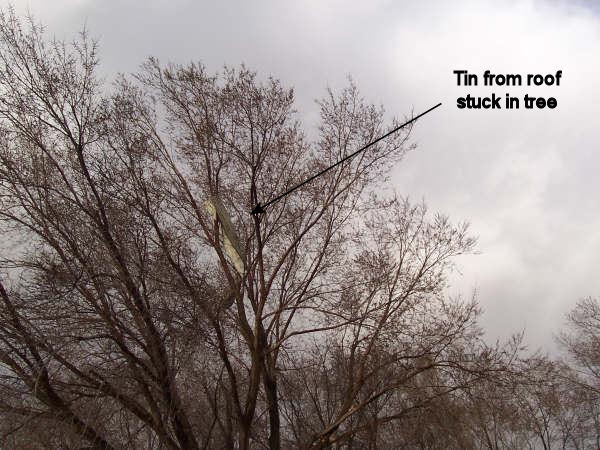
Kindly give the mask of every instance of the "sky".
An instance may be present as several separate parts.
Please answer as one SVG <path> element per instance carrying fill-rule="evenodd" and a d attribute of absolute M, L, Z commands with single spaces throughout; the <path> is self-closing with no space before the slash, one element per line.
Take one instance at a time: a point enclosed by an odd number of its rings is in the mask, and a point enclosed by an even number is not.
<path fill-rule="evenodd" d="M 48 34 L 71 40 L 84 26 L 100 41 L 101 69 L 108 80 L 118 72 L 134 72 L 149 55 L 165 62 L 201 61 L 210 71 L 243 63 L 262 77 L 272 76 L 295 88 L 298 113 L 309 135 L 317 129 L 318 109 L 313 100 L 324 95 L 326 87 L 344 87 L 350 74 L 367 101 L 384 105 L 389 117 L 421 112 L 440 102 L 444 105 L 417 122 L 412 138 L 419 147 L 394 168 L 389 181 L 391 188 L 415 201 L 425 200 L 432 212 L 442 212 L 455 221 L 468 221 L 478 241 L 478 255 L 461 256 L 457 261 L 460 272 L 454 273 L 448 294 L 468 297 L 475 289 L 484 313 L 481 321 L 490 342 L 523 330 L 529 348 L 555 353 L 554 335 L 565 325 L 565 315 L 581 297 L 600 296 L 600 202 L 599 151 L 600 133 L 600 3 L 585 0 L 461 1 L 278 1 L 118 0 L 20 0 L 11 2 L 19 14 L 31 13 L 46 26 Z M 562 69 L 560 86 L 483 86 L 483 71 L 499 74 L 553 74 Z M 520 109 L 470 110 L 457 108 L 457 98 L 468 95 L 488 96 L 494 93 L 504 98 L 506 93 L 521 99 Z M 557 99 L 556 109 L 525 109 L 523 95 Z M 479 76 L 479 86 L 457 86 L 456 70 L 466 70 Z"/>

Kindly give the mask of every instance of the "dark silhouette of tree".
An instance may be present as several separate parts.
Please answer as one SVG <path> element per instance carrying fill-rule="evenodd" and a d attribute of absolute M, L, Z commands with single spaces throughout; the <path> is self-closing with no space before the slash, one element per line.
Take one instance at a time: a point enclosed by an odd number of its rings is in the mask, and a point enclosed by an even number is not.
<path fill-rule="evenodd" d="M 251 207 L 295 185 L 399 124 L 395 119 L 386 127 L 382 109 L 364 103 L 354 83 L 336 95 L 330 91 L 319 103 L 321 119 L 316 140 L 306 139 L 293 109 L 294 93 L 273 79 L 262 81 L 244 67 L 211 75 L 199 64 L 165 66 L 150 58 L 136 76 L 120 76 L 111 87 L 101 83 L 95 74 L 98 64 L 96 44 L 84 33 L 72 44 L 46 40 L 36 22 L 23 23 L 10 11 L 0 14 L 0 224 L 5 241 L 15 243 L 3 253 L 0 292 L 0 405 L 3 441 L 10 447 L 173 448 L 319 448 L 344 445 L 355 448 L 393 447 L 400 439 L 393 427 L 410 427 L 424 449 L 444 417 L 425 423 L 414 418 L 431 411 L 460 410 L 459 397 L 511 365 L 519 346 L 489 347 L 482 342 L 476 300 L 449 299 L 444 292 L 453 257 L 473 251 L 474 242 L 464 225 L 455 226 L 444 216 L 427 214 L 425 206 L 383 193 L 382 184 L 392 166 L 410 150 L 410 126 L 327 173 L 271 206 L 267 214 L 250 216 Z M 452 445 L 468 447 L 468 432 L 455 432 Z"/>

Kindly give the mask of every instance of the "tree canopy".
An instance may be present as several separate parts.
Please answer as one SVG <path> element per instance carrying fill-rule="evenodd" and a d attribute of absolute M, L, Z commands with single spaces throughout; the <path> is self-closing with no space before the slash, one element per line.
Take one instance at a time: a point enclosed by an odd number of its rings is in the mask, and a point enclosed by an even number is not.
<path fill-rule="evenodd" d="M 266 214 L 250 215 L 258 200 L 273 198 L 401 123 L 398 119 L 386 123 L 383 109 L 366 103 L 353 82 L 339 92 L 328 91 L 318 103 L 321 117 L 315 139 L 307 139 L 294 108 L 294 92 L 273 78 L 263 79 L 243 66 L 211 74 L 201 64 L 165 65 L 150 57 L 136 74 L 119 76 L 111 85 L 98 80 L 97 44 L 84 33 L 72 44 L 48 39 L 35 21 L 23 22 L 11 11 L 0 14 L 0 225 L 4 243 L 0 282 L 0 434 L 5 445 L 17 448 L 457 448 L 525 448 L 540 439 L 548 447 L 558 440 L 578 448 L 598 436 L 597 403 L 589 384 L 568 366 L 537 355 L 525 357 L 519 335 L 493 346 L 483 340 L 476 297 L 449 298 L 446 287 L 456 256 L 474 251 L 475 241 L 464 222 L 457 224 L 382 187 L 391 169 L 414 147 L 409 126 L 273 204 Z M 584 351 L 577 360 L 593 371 L 598 362 Z M 564 337 L 574 355 L 588 344 Z"/>

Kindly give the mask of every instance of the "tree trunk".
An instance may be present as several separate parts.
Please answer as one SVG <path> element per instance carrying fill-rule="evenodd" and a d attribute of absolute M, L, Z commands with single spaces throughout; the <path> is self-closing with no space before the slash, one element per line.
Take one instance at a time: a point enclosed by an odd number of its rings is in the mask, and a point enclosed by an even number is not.
<path fill-rule="evenodd" d="M 238 445 L 240 450 L 250 450 L 250 444 L 251 426 L 250 424 L 240 423 L 240 429 L 238 435 Z"/>
<path fill-rule="evenodd" d="M 269 444 L 270 450 L 278 450 L 281 448 L 280 437 L 280 424 L 279 409 L 277 388 L 277 384 L 273 369 L 270 367 L 264 371 L 263 377 L 263 381 L 269 412 L 269 423 L 270 427 Z"/>

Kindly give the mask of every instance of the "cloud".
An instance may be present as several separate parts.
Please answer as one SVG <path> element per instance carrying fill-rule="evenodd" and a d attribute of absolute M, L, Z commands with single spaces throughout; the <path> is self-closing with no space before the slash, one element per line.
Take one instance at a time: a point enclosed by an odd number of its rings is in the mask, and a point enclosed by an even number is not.
<path fill-rule="evenodd" d="M 296 87 L 302 117 L 308 128 L 315 125 L 317 109 L 311 100 L 323 94 L 324 86 L 344 86 L 347 74 L 351 74 L 369 100 L 384 104 L 391 116 L 419 112 L 441 101 L 445 104 L 418 123 L 414 136 L 420 147 L 395 169 L 391 182 L 398 191 L 415 199 L 425 198 L 432 210 L 441 210 L 457 220 L 468 219 L 479 238 L 481 255 L 461 258 L 462 276 L 453 278 L 453 290 L 466 293 L 476 285 L 485 313 L 483 323 L 491 340 L 525 327 L 530 344 L 553 350 L 552 334 L 562 325 L 563 316 L 581 296 L 600 294 L 600 278 L 596 273 L 600 235 L 598 128 L 600 89 L 595 81 L 600 79 L 600 28 L 598 8 L 591 2 L 541 1 L 323 2 L 319 1 L 297 2 L 98 1 L 42 1 L 16 2 L 18 11 L 28 6 L 55 34 L 67 36 L 82 28 L 83 22 L 100 41 L 105 73 L 133 71 L 150 54 L 166 61 L 202 60 L 212 70 L 244 62 L 264 75 L 273 75 Z M 563 70 L 561 87 L 457 87 L 454 69 L 465 69 L 480 76 L 486 68 L 496 73 L 552 73 Z M 487 95 L 491 93 L 556 97 L 559 106 L 553 110 L 472 111 L 455 109 L 456 98 L 466 94 Z"/>

